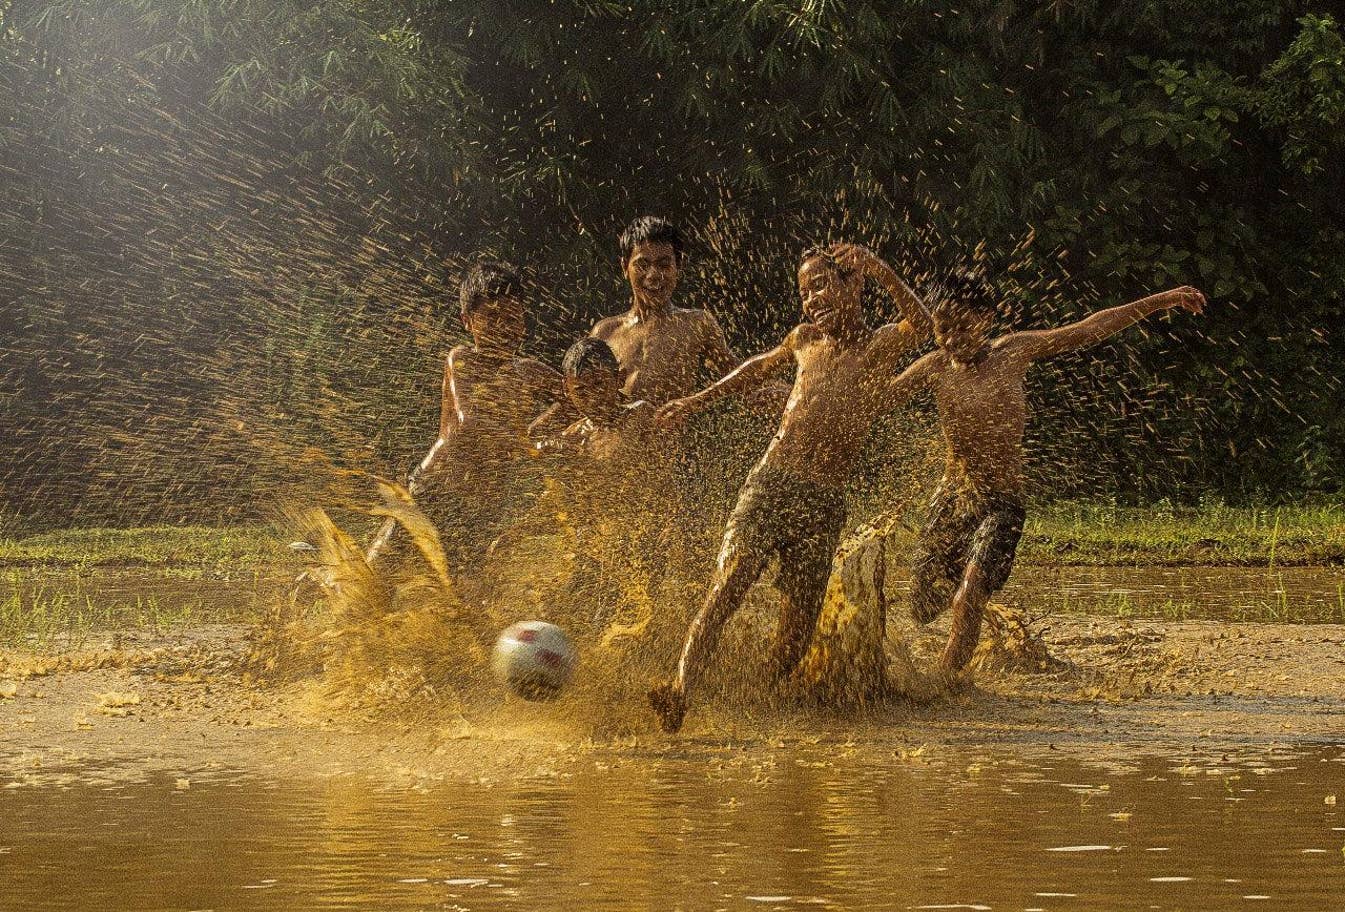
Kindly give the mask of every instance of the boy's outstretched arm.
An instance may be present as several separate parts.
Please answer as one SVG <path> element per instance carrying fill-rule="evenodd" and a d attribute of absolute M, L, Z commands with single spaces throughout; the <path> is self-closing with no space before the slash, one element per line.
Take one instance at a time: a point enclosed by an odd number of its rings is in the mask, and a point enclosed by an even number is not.
<path fill-rule="evenodd" d="M 655 420 L 662 425 L 675 424 L 722 398 L 762 386 L 770 377 L 792 361 L 793 341 L 797 328 L 784 343 L 769 351 L 748 359 L 717 381 L 699 392 L 690 396 L 668 402 L 658 409 Z"/>
<path fill-rule="evenodd" d="M 1092 346 L 1158 312 L 1180 308 L 1195 314 L 1202 313 L 1207 298 L 1191 285 L 1178 288 L 1162 292 L 1122 305 L 1097 312 L 1082 320 L 1056 329 L 1020 332 L 1009 335 L 1002 344 L 1030 360 L 1034 360 Z"/>
<path fill-rule="evenodd" d="M 713 376 L 722 377 L 739 364 L 739 359 L 727 342 L 727 338 L 718 320 L 708 310 L 704 312 L 702 331 L 702 360 Z"/>
<path fill-rule="evenodd" d="M 867 247 L 851 243 L 842 242 L 832 245 L 831 252 L 840 263 L 859 272 L 878 283 L 895 302 L 904 320 L 917 339 L 927 339 L 932 333 L 932 319 L 923 302 L 888 263 Z"/>
<path fill-rule="evenodd" d="M 887 385 L 883 392 L 885 410 L 891 411 L 900 407 L 931 384 L 945 358 L 938 350 L 926 354 L 912 363 L 899 374 L 891 377 L 886 381 Z"/>

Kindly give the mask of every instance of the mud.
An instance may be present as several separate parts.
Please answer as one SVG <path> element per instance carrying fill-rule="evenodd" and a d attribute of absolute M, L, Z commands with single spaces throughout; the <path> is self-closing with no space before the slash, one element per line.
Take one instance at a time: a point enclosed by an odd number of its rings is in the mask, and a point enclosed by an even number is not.
<path fill-rule="evenodd" d="M 430 700 L 336 708 L 315 681 L 266 686 L 245 672 L 250 630 L 234 626 L 206 627 L 172 634 L 111 637 L 95 648 L 64 654 L 0 652 L 0 785 L 15 787 L 44 780 L 73 764 L 94 763 L 111 775 L 137 777 L 165 771 L 188 778 L 196 770 L 225 767 L 284 777 L 351 777 L 398 781 L 504 781 L 523 776 L 558 776 L 578 761 L 633 751 L 665 753 L 709 745 L 774 746 L 830 740 L 902 750 L 1016 742 L 1024 748 L 1082 754 L 1206 750 L 1340 738 L 1345 724 L 1345 626 L 1144 622 L 1062 615 L 1033 630 L 1052 659 L 1044 669 L 1004 663 L 982 667 L 968 687 L 921 704 L 896 700 L 840 712 L 805 699 L 713 700 L 679 738 L 661 736 L 639 706 L 631 709 L 625 731 L 612 735 L 602 706 L 589 705 L 582 686 L 555 704 L 528 705 L 483 683 L 482 697 L 469 706 L 448 707 Z M 928 662 L 941 642 L 938 626 L 918 634 L 907 631 L 917 664 Z"/>

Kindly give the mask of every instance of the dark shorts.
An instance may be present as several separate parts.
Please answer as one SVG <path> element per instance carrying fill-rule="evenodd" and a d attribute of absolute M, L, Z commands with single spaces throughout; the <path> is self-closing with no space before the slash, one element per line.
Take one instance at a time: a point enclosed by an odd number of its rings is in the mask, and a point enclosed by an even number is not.
<path fill-rule="evenodd" d="M 930 502 L 925 524 L 919 536 L 920 550 L 913 566 L 913 608 L 918 620 L 929 620 L 947 607 L 968 565 L 974 563 L 979 566 L 990 592 L 1001 590 L 1010 576 L 1023 529 L 1025 510 L 1022 502 L 1015 497 L 1000 495 L 979 496 L 940 485 Z"/>
<path fill-rule="evenodd" d="M 722 555 L 734 554 L 765 561 L 773 557 L 780 559 L 776 585 L 789 598 L 812 611 L 814 601 L 819 609 L 830 577 L 834 555 L 846 522 L 847 510 L 843 491 L 769 467 L 759 467 L 747 478 L 727 525 Z"/>

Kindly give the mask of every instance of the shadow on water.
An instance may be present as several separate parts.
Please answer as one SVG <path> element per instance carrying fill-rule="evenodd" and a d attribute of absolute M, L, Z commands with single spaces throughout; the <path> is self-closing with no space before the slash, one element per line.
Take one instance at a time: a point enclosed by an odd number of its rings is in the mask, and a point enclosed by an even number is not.
<path fill-rule="evenodd" d="M 1345 789 L 1345 754 L 1337 747 L 1184 758 L 1121 755 L 1084 762 L 1050 755 L 946 749 L 921 757 L 872 742 L 791 746 L 777 749 L 717 748 L 663 755 L 641 750 L 605 753 L 572 776 L 417 788 L 372 788 L 364 779 L 285 784 L 218 771 L 128 783 L 110 771 L 78 767 L 44 785 L 0 790 L 0 890 L 8 908 L 39 909 L 726 909 L 831 907 L 849 909 L 1052 909 L 1333 908 L 1345 888 L 1345 815 L 1333 798 Z"/>

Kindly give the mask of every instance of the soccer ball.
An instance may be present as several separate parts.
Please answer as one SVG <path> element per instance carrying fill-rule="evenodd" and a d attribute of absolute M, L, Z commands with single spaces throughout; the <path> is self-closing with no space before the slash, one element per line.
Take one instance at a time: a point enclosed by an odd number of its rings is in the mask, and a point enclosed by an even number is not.
<path fill-rule="evenodd" d="M 496 640 L 492 663 L 495 674 L 512 692 L 527 700 L 542 701 L 555 699 L 569 682 L 576 663 L 575 651 L 563 629 L 549 623 L 535 620 L 519 622 L 505 629 Z"/>

